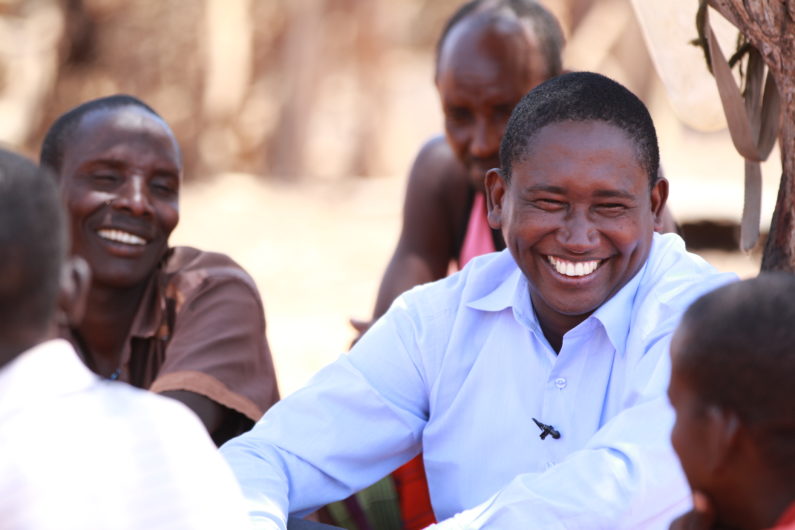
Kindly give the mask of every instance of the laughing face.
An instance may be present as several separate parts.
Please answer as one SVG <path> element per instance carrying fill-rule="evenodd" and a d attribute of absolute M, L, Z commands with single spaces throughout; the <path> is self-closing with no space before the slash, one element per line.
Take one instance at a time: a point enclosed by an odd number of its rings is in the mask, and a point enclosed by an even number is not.
<path fill-rule="evenodd" d="M 72 253 L 83 257 L 91 265 L 94 283 L 121 288 L 133 287 L 148 279 L 165 253 L 169 236 L 178 223 L 178 201 L 181 178 L 181 165 L 178 146 L 170 130 L 163 121 L 143 109 L 133 106 L 95 110 L 84 116 L 77 128 L 65 144 L 59 178 L 71 225 Z"/>
<path fill-rule="evenodd" d="M 490 171 L 487 177 L 490 225 L 502 230 L 507 246 L 529 282 L 533 306 L 543 326 L 564 333 L 578 324 L 623 287 L 640 269 L 649 254 L 655 220 L 662 210 L 667 196 L 667 182 L 661 178 L 650 190 L 648 174 L 639 163 L 634 142 L 622 129 L 602 121 L 567 121 L 544 126 L 531 138 L 527 156 L 514 162 L 510 181 L 504 180 L 498 171 Z"/>

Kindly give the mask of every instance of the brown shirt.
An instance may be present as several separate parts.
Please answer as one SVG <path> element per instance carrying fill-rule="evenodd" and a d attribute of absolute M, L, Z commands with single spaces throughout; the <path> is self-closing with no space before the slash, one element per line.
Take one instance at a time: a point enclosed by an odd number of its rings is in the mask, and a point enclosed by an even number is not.
<path fill-rule="evenodd" d="M 279 397 L 271 354 L 266 340 L 264 312 L 257 288 L 249 275 L 227 256 L 186 247 L 175 247 L 169 251 L 145 290 L 122 354 L 119 379 L 135 386 L 157 392 L 184 390 L 203 395 L 229 409 L 229 414 L 219 432 L 213 433 L 216 441 L 221 441 L 249 429 Z M 80 342 L 72 330 L 66 329 L 63 334 L 80 350 Z"/>

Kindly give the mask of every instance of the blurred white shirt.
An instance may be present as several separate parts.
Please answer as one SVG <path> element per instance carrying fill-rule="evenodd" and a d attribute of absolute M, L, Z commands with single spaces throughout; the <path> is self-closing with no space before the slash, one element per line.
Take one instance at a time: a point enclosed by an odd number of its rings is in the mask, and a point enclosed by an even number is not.
<path fill-rule="evenodd" d="M 0 370 L 0 529 L 73 530 L 234 529 L 251 527 L 246 519 L 239 487 L 197 417 L 180 403 L 121 383 L 102 380 L 86 368 L 68 343 L 62 340 L 51 340 L 28 350 Z"/>
<path fill-rule="evenodd" d="M 251 431 L 226 443 L 221 449 L 241 483 L 253 520 L 262 528 L 283 528 L 287 513 L 302 513 L 370 485 L 422 450 L 434 512 L 444 528 L 555 529 L 667 528 L 671 518 L 688 507 L 689 489 L 668 438 L 674 416 L 666 398 L 669 371 L 668 344 L 683 311 L 697 296 L 737 277 L 719 273 L 699 257 L 688 253 L 678 235 L 655 236 L 650 255 L 642 269 L 614 296 L 567 334 L 557 355 L 544 336 L 530 301 L 528 283 L 508 251 L 474 258 L 460 273 L 403 294 L 347 355 L 318 373 L 308 386 L 273 406 Z M 542 439 L 534 419 L 555 426 L 561 437 Z"/>

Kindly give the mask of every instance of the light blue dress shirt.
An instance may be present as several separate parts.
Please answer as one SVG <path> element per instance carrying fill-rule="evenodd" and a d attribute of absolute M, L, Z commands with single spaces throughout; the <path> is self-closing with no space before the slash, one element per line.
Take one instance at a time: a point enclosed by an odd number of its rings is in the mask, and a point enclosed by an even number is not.
<path fill-rule="evenodd" d="M 288 512 L 301 514 L 370 485 L 422 450 L 434 510 L 440 523 L 439 528 L 666 528 L 672 516 L 688 507 L 689 491 L 668 439 L 673 416 L 665 395 L 669 374 L 668 343 L 683 311 L 697 296 L 733 279 L 734 275 L 720 274 L 700 258 L 686 252 L 680 237 L 655 235 L 649 259 L 631 281 L 587 319 L 566 334 L 557 356 L 542 333 L 530 301 L 527 281 L 508 251 L 481 256 L 451 277 L 416 288 L 401 296 L 350 352 L 319 372 L 306 387 L 273 406 L 251 431 L 225 444 L 221 450 L 239 479 L 258 528 L 283 528 Z M 533 418 L 555 427 L 562 436 L 542 440 Z"/>

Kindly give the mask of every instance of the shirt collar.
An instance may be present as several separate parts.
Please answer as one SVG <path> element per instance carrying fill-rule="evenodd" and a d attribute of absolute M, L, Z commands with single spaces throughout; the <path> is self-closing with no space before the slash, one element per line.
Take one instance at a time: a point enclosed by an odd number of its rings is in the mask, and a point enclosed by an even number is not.
<path fill-rule="evenodd" d="M 517 321 L 521 323 L 529 329 L 537 333 L 541 332 L 539 325 L 530 301 L 528 282 L 519 267 L 513 261 L 513 271 L 490 292 L 468 303 L 468 307 L 484 311 L 497 312 L 511 308 Z M 504 253 L 509 252 L 505 249 Z"/>
<path fill-rule="evenodd" d="M 151 276 L 137 309 L 128 337 L 149 338 L 158 336 L 162 337 L 168 334 L 168 330 L 164 323 L 167 307 L 168 299 L 179 297 L 167 285 L 168 274 L 166 269 L 174 253 L 174 247 L 168 249 Z"/>
<path fill-rule="evenodd" d="M 635 297 L 647 266 L 648 258 L 641 268 L 626 285 L 621 288 L 618 292 L 603 304 L 589 317 L 598 320 L 602 325 L 611 343 L 617 352 L 624 352 L 629 331 Z"/>
<path fill-rule="evenodd" d="M 468 307 L 475 309 L 494 312 L 501 311 L 508 308 L 512 308 L 516 319 L 521 323 L 536 333 L 541 333 L 540 326 L 530 301 L 529 289 L 527 281 L 520 269 L 515 265 L 513 272 L 492 290 L 486 294 L 468 303 Z M 601 323 L 613 347 L 621 353 L 625 350 L 635 296 L 648 264 L 648 257 L 642 267 L 625 286 L 598 308 L 586 321 L 594 319 Z"/>
<path fill-rule="evenodd" d="M 153 273 L 141 298 L 129 332 L 129 337 L 149 338 L 155 336 L 160 327 L 165 310 L 166 297 L 161 292 L 165 286 L 160 285 L 162 275 L 159 267 Z"/>
<path fill-rule="evenodd" d="M 520 269 L 516 265 L 513 271 L 501 282 L 496 287 L 486 294 L 468 303 L 468 307 L 484 311 L 497 312 L 513 306 L 515 302 L 518 284 L 524 283 L 526 287 L 526 281 Z M 527 298 L 527 290 L 524 290 L 525 298 Z"/>

